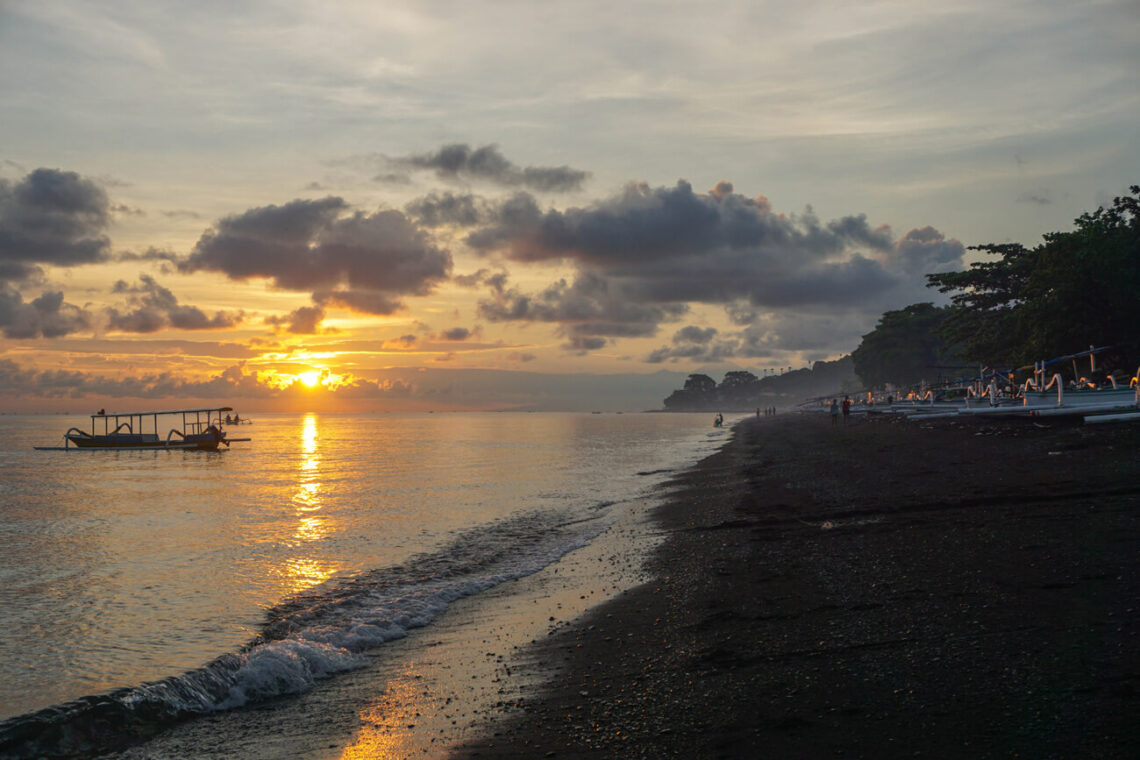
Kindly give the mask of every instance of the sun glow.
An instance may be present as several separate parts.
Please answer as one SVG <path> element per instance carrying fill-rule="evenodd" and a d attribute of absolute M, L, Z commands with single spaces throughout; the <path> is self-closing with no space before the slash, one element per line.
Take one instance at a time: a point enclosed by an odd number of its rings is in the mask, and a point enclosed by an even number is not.
<path fill-rule="evenodd" d="M 297 380 L 307 387 L 314 388 L 321 384 L 322 372 L 314 370 L 298 374 L 297 376 Z"/>

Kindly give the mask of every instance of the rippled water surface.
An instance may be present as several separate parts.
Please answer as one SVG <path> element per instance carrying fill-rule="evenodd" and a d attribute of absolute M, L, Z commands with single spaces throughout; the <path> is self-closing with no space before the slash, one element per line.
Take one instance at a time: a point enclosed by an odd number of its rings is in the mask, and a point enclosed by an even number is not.
<path fill-rule="evenodd" d="M 163 679 L 179 709 L 214 709 L 304 688 L 307 679 L 350 667 L 353 653 L 401 635 L 410 627 L 426 624 L 452 600 L 540 568 L 604 530 L 614 504 L 644 493 L 674 469 L 691 463 L 724 441 L 707 415 L 452 414 L 394 416 L 264 415 L 228 434 L 254 439 L 221 453 L 177 451 L 32 451 L 32 445 L 53 445 L 71 425 L 90 426 L 86 418 L 54 416 L 0 418 L 0 720 L 77 698 L 117 690 L 119 701 L 138 700 L 138 686 Z"/>

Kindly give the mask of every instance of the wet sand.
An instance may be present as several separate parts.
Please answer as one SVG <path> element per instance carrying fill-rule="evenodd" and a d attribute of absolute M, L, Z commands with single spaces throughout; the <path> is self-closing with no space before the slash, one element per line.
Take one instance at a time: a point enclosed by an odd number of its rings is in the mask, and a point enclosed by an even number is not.
<path fill-rule="evenodd" d="M 666 538 L 648 563 L 651 579 L 515 653 L 511 677 L 548 685 L 525 689 L 487 714 L 480 734 L 452 753 L 459 758 L 628 757 L 751 758 L 759 757 L 1124 758 L 1140 754 L 1140 602 L 1137 567 L 1140 560 L 1140 426 L 943 420 L 920 423 L 887 417 L 857 417 L 835 427 L 826 416 L 784 415 L 742 422 L 727 447 L 676 479 L 671 497 L 654 515 Z"/>

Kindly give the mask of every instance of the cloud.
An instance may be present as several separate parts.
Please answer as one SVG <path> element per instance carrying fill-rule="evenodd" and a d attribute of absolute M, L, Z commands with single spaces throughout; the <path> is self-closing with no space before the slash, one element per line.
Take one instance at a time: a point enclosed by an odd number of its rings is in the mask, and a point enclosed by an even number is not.
<path fill-rule="evenodd" d="M 387 159 L 392 168 L 412 171 L 419 170 L 433 170 L 438 178 L 451 181 L 463 181 L 480 180 L 507 187 L 524 187 L 541 192 L 565 192 L 579 190 L 590 176 L 589 172 L 573 169 L 567 166 L 555 167 L 519 167 L 504 157 L 496 145 L 488 145 L 473 149 L 465 144 L 456 143 L 444 146 L 435 152 Z"/>
<path fill-rule="evenodd" d="M 385 340 L 381 346 L 386 349 L 409 349 L 415 347 L 418 339 L 414 334 L 405 334 L 397 338 Z"/>
<path fill-rule="evenodd" d="M 910 230 L 901 237 L 887 253 L 887 264 L 895 265 L 908 274 L 920 278 L 929 273 L 939 273 L 961 269 L 965 248 L 961 242 L 955 239 L 947 240 L 944 234 L 929 226 Z"/>
<path fill-rule="evenodd" d="M 0 360 L 0 394 L 12 396 L 26 396 L 46 398 L 72 397 L 79 398 L 90 395 L 141 398 L 266 398 L 278 395 L 279 391 L 271 386 L 256 372 L 246 373 L 243 362 L 223 370 L 220 374 L 205 380 L 188 380 L 181 376 L 168 373 L 110 378 L 89 373 L 60 370 L 40 371 L 24 368 L 10 360 Z"/>
<path fill-rule="evenodd" d="M 391 315 L 404 307 L 402 301 L 383 292 L 374 290 L 345 290 L 340 291 L 320 291 L 313 294 L 313 301 L 320 305 L 328 305 L 340 307 L 358 312 L 379 315 Z"/>
<path fill-rule="evenodd" d="M 123 251 L 115 254 L 114 259 L 121 262 L 150 261 L 156 261 L 174 263 L 180 262 L 183 258 L 174 251 L 157 248 L 152 246 L 140 253 L 128 251 Z"/>
<path fill-rule="evenodd" d="M 856 344 L 864 330 L 861 326 L 860 315 L 785 313 L 753 314 L 753 322 L 740 331 L 723 334 L 712 328 L 703 329 L 696 326 L 685 327 L 675 333 L 671 344 L 651 351 L 644 360 L 649 363 L 674 362 L 684 360 L 700 363 L 717 363 L 732 359 L 769 360 L 781 363 L 795 353 L 811 361 L 833 357 L 837 351 L 846 351 Z"/>
<path fill-rule="evenodd" d="M 5 337 L 14 339 L 55 338 L 90 328 L 91 316 L 86 310 L 64 302 L 62 291 L 46 291 L 30 302 L 25 302 L 21 293 L 5 283 L 0 283 L 0 329 Z"/>
<path fill-rule="evenodd" d="M 452 265 L 450 253 L 433 245 L 429 237 L 398 210 L 382 210 L 372 214 L 350 212 L 347 204 L 337 196 L 316 200 L 295 200 L 281 206 L 274 205 L 250 209 L 242 214 L 226 217 L 202 235 L 190 256 L 179 265 L 183 272 L 218 271 L 235 280 L 266 278 L 277 288 L 311 293 L 318 304 L 331 303 L 370 313 L 388 314 L 403 307 L 402 296 L 426 295 L 449 276 Z"/>
<path fill-rule="evenodd" d="M 677 320 L 689 310 L 684 303 L 648 303 L 632 300 L 601 276 L 585 273 L 570 283 L 560 280 L 536 295 L 524 295 L 516 289 L 494 291 L 491 298 L 480 301 L 478 308 L 480 316 L 493 322 L 520 321 L 557 323 L 560 333 L 570 339 L 565 348 L 577 351 L 596 350 L 605 346 L 608 338 L 652 336 L 660 323 Z"/>
<path fill-rule="evenodd" d="M 66 267 L 99 262 L 108 258 L 111 243 L 104 233 L 111 221 L 112 213 L 110 201 L 102 188 L 94 182 L 73 172 L 41 168 L 35 170 L 16 183 L 0 178 L 0 277 L 9 280 L 25 280 L 37 273 L 39 264 Z"/>
<path fill-rule="evenodd" d="M 456 327 L 440 332 L 436 337 L 437 340 L 456 342 L 464 341 L 474 336 L 476 332 L 468 328 L 462 327 Z"/>
<path fill-rule="evenodd" d="M 557 322 L 576 347 L 597 346 L 600 341 L 577 339 L 653 335 L 660 323 L 679 319 L 692 303 L 721 305 L 737 325 L 749 325 L 763 313 L 783 310 L 850 315 L 863 327 L 886 309 L 929 298 L 923 274 L 961 268 L 964 246 L 931 227 L 911 230 L 897 240 L 888 225 L 872 225 L 864 214 L 853 214 L 823 223 L 810 208 L 798 216 L 774 212 L 767 198 L 738 195 L 730 183 L 720 182 L 710 193 L 696 193 L 688 183 L 680 180 L 675 186 L 654 188 L 642 183 L 628 185 L 617 195 L 582 208 L 541 210 L 533 197 L 521 192 L 494 205 L 486 222 L 472 229 L 465 242 L 478 252 L 524 263 L 548 263 L 574 266 L 579 273 L 570 286 L 563 279 L 536 295 L 498 286 L 480 306 L 480 314 L 494 321 L 520 320 Z M 673 356 L 682 348 L 673 346 L 665 354 Z"/>
<path fill-rule="evenodd" d="M 273 316 L 264 318 L 265 323 L 282 329 L 286 332 L 294 334 L 319 334 L 329 330 L 322 330 L 321 323 L 327 312 L 320 306 L 301 306 L 283 317 Z"/>
<path fill-rule="evenodd" d="M 405 207 L 405 211 L 420 224 L 429 227 L 451 226 L 470 227 L 478 225 L 487 219 L 492 210 L 491 204 L 484 199 L 471 193 L 459 194 L 448 192 L 434 192 L 410 202 Z"/>
<path fill-rule="evenodd" d="M 218 311 L 211 317 L 197 307 L 181 304 L 169 289 L 162 286 L 149 275 L 141 274 L 139 283 L 131 285 L 121 279 L 114 285 L 112 293 L 128 295 L 128 308 L 122 311 L 114 307 L 106 307 L 105 312 L 109 329 L 122 332 L 141 333 L 151 333 L 168 327 L 183 330 L 199 330 L 228 328 L 238 325 L 243 319 L 243 313 Z"/>

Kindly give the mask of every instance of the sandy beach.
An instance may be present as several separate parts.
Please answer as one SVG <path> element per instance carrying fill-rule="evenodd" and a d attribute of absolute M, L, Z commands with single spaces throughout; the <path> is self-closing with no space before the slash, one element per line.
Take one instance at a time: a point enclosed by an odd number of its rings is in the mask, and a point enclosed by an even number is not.
<path fill-rule="evenodd" d="M 514 659 L 517 678 L 528 672 L 547 686 L 498 706 L 480 735 L 453 753 L 458 757 L 797 757 L 1134 758 L 1140 746 L 1137 565 L 1140 543 L 1140 426 L 1096 426 L 1027 420 L 1006 422 L 906 421 L 885 416 L 856 418 L 834 427 L 826 416 L 783 415 L 741 422 L 726 448 L 677 478 L 672 496 L 654 515 L 666 537 L 648 564 L 652 578 L 525 648 Z"/>

